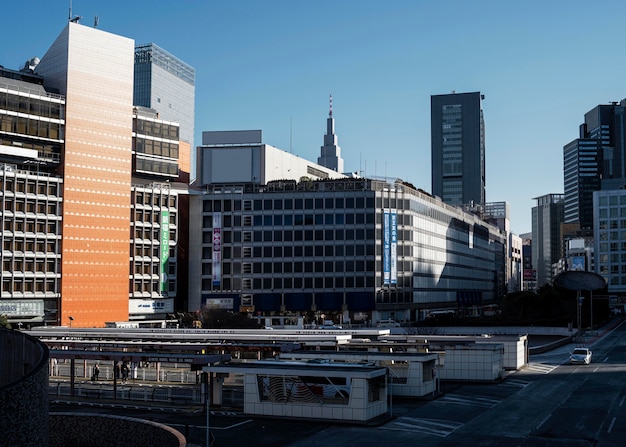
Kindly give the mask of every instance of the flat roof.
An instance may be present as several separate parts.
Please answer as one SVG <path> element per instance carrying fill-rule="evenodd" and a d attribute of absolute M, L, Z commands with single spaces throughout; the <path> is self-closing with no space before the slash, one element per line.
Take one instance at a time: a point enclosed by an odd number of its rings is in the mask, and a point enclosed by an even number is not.
<path fill-rule="evenodd" d="M 362 378 L 371 378 L 385 376 L 387 372 L 386 367 L 378 367 L 369 365 L 351 364 L 312 363 L 292 361 L 267 360 L 265 361 L 259 361 L 240 363 L 230 362 L 202 367 L 203 372 L 214 372 L 247 374 L 268 374 L 291 375 L 304 375 L 316 377 L 324 377 L 329 376 L 351 378 L 357 377 Z"/>
<path fill-rule="evenodd" d="M 50 358 L 63 359 L 80 359 L 88 360 L 146 362 L 183 363 L 199 365 L 205 365 L 210 363 L 223 362 L 229 361 L 232 357 L 228 354 L 194 354 L 172 353 L 152 353 L 130 352 L 103 351 L 66 350 L 62 349 L 50 349 Z"/>

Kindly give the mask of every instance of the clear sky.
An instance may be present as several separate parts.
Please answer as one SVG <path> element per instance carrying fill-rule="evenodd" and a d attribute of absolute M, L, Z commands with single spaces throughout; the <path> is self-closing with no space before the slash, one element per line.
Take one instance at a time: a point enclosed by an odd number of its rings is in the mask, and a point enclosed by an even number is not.
<path fill-rule="evenodd" d="M 155 43 L 196 68 L 196 96 L 195 145 L 200 144 L 202 130 L 262 129 L 263 142 L 316 162 L 321 150 L 331 94 L 337 134 L 346 171 L 361 171 L 364 175 L 402 179 L 431 192 L 430 159 L 430 95 L 479 91 L 487 97 L 483 103 L 486 131 L 487 201 L 508 201 L 511 206 L 511 230 L 519 235 L 531 231 L 531 210 L 538 195 L 563 192 L 563 146 L 578 137 L 578 127 L 594 106 L 626 98 L 626 60 L 624 56 L 626 4 L 623 0 L 527 0 L 523 1 L 489 0 L 265 0 L 247 1 L 175 0 L 73 0 L 72 13 L 83 17 L 80 23 L 92 27 L 95 14 L 99 17 L 99 29 L 132 38 L 137 43 Z M 17 70 L 31 57 L 41 57 L 67 23 L 70 0 L 24 0 L 2 2 L 0 65 Z"/>

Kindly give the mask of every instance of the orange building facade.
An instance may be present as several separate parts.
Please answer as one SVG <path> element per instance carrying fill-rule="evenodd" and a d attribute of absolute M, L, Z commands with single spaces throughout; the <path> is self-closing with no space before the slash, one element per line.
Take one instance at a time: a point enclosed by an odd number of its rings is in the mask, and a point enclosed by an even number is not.
<path fill-rule="evenodd" d="M 64 189 L 63 200 L 63 239 L 60 324 L 81 327 L 101 327 L 105 321 L 123 321 L 128 319 L 129 299 L 129 249 L 130 201 L 132 166 L 132 133 L 134 40 L 73 23 L 69 23 L 41 60 L 36 72 L 44 76 L 46 86 L 58 89 L 66 97 L 65 144 L 62 167 Z"/>

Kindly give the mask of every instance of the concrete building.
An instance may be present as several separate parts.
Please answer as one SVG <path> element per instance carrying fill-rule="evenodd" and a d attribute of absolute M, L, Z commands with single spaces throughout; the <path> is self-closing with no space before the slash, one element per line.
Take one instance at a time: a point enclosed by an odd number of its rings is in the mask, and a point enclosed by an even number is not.
<path fill-rule="evenodd" d="M 484 208 L 484 220 L 495 225 L 507 235 L 507 245 L 506 250 L 507 254 L 506 275 L 507 293 L 522 291 L 522 239 L 518 236 L 510 232 L 510 206 L 508 202 L 487 202 Z"/>
<path fill-rule="evenodd" d="M 599 274 L 606 280 L 609 294 L 626 296 L 626 190 L 622 189 L 597 191 L 593 193 L 594 213 L 594 243 L 595 273 Z"/>
<path fill-rule="evenodd" d="M 472 204 L 482 206 L 486 204 L 485 135 L 482 102 L 485 97 L 478 92 L 453 94 L 437 95 L 431 96 L 431 157 L 432 193 L 451 205 L 461 205 Z"/>
<path fill-rule="evenodd" d="M 306 320 L 365 323 L 386 319 L 419 320 L 436 308 L 469 308 L 494 301 L 505 293 L 505 255 L 506 237 L 498 228 L 459 208 L 449 206 L 432 196 L 400 181 L 392 183 L 362 178 L 352 178 L 262 143 L 260 130 L 239 132 L 204 132 L 202 146 L 198 148 L 199 169 L 197 189 L 191 197 L 190 220 L 203 223 L 190 233 L 190 311 L 209 306 L 262 315 L 300 315 Z"/>
<path fill-rule="evenodd" d="M 106 321 L 125 321 L 132 313 L 134 318 L 164 317 L 173 310 L 178 287 L 178 238 L 182 238 L 178 219 L 179 193 L 187 190 L 188 173 L 180 159 L 189 158 L 179 146 L 179 123 L 158 118 L 155 111 L 133 107 L 134 41 L 70 21 L 41 60 L 32 59 L 21 72 L 4 70 L 0 74 L 0 140 L 0 183 L 0 218 L 2 222 L 2 283 L 0 305 L 13 324 L 41 324 L 103 327 Z"/>

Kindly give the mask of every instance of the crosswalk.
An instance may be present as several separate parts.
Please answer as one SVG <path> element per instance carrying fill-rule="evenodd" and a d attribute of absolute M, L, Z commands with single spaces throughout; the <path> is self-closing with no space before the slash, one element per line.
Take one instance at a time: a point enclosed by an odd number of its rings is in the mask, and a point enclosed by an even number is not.
<path fill-rule="evenodd" d="M 438 402 L 449 404 L 461 405 L 470 406 L 476 406 L 486 408 L 490 408 L 496 405 L 501 402 L 501 399 L 497 399 L 485 397 L 475 396 L 466 396 L 451 394 L 447 394 L 438 399 Z"/>
<path fill-rule="evenodd" d="M 445 437 L 452 433 L 455 430 L 461 427 L 463 423 L 451 421 L 424 418 L 404 417 L 399 417 L 399 418 L 390 423 L 380 427 L 380 429 L 388 430 L 405 431 L 413 432 L 423 434 L 428 434 L 440 437 Z"/>
<path fill-rule="evenodd" d="M 526 368 L 524 368 L 524 371 L 537 372 L 537 373 L 548 374 L 561 365 L 558 364 L 529 362 Z"/>

